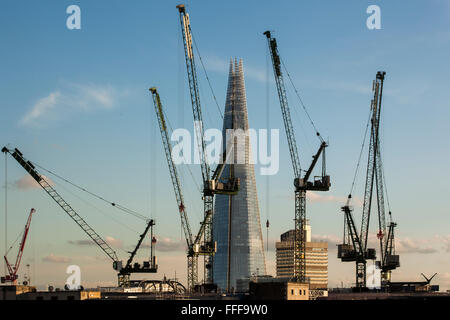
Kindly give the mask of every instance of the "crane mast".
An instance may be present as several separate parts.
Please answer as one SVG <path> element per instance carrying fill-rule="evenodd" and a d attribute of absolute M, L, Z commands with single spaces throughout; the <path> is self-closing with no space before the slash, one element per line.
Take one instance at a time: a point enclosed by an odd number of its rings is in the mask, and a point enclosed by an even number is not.
<path fill-rule="evenodd" d="M 371 107 L 372 113 L 368 160 L 365 188 L 361 229 L 361 238 L 364 251 L 367 247 L 368 236 L 372 204 L 373 192 L 373 188 L 376 187 L 377 205 L 378 230 L 377 237 L 379 242 L 381 261 L 377 262 L 381 268 L 382 281 L 386 283 L 390 281 L 390 271 L 399 265 L 399 259 L 389 249 L 393 250 L 393 238 L 395 223 L 391 223 L 389 226 L 390 233 L 388 235 L 385 218 L 384 187 L 383 171 L 381 155 L 380 137 L 379 135 L 384 78 L 387 72 L 378 71 L 373 86 L 374 97 L 371 103 Z M 390 243 L 390 248 L 387 247 Z"/>
<path fill-rule="evenodd" d="M 176 6 L 179 12 L 184 49 L 191 101 L 194 120 L 194 127 L 199 154 L 203 183 L 203 187 L 204 217 L 204 221 L 202 226 L 204 230 L 204 239 L 203 243 L 205 251 L 210 253 L 204 255 L 204 282 L 210 284 L 214 283 L 213 274 L 213 260 L 216 245 L 213 239 L 212 224 L 214 205 L 214 194 L 222 194 L 233 195 L 237 193 L 239 188 L 239 178 L 229 177 L 225 183 L 219 183 L 224 166 L 224 163 L 219 164 L 213 174 L 212 179 L 210 175 L 211 171 L 206 156 L 206 145 L 204 139 L 203 119 L 202 114 L 195 61 L 193 46 L 193 42 L 189 17 L 183 4 Z"/>
<path fill-rule="evenodd" d="M 382 94 L 385 72 L 377 72 L 376 79 L 373 85 L 374 98 L 371 102 L 371 107 L 372 113 L 370 139 L 365 189 L 364 198 L 361 232 L 361 237 L 364 250 L 367 246 L 368 234 L 372 202 L 374 183 L 376 188 L 377 194 L 379 229 L 377 236 L 380 243 L 381 252 L 383 252 L 384 243 L 383 243 L 386 233 L 386 229 L 384 207 L 383 179 L 382 174 L 382 166 L 380 152 L 380 147 L 379 132 Z"/>
<path fill-rule="evenodd" d="M 30 226 L 33 213 L 36 211 L 33 207 L 30 211 L 25 227 L 19 249 L 14 266 L 13 265 L 12 267 L 7 258 L 7 256 L 5 253 L 4 259 L 6 263 L 9 274 L 10 275 L 6 275 L 2 282 L 9 282 L 16 283 L 16 282 L 18 278 L 17 273 L 19 268 L 25 245 Z"/>
<path fill-rule="evenodd" d="M 366 268 L 367 260 L 376 260 L 376 252 L 374 248 L 367 249 L 368 238 L 374 188 L 376 188 L 378 228 L 377 236 L 380 248 L 380 259 L 377 264 L 381 270 L 381 278 L 383 286 L 387 285 L 390 280 L 391 270 L 395 269 L 400 266 L 399 261 L 399 256 L 395 255 L 394 230 L 397 224 L 391 221 L 387 229 L 385 218 L 384 187 L 383 170 L 381 156 L 380 138 L 379 134 L 383 85 L 386 72 L 378 71 L 372 88 L 374 96 L 371 102 L 371 114 L 370 123 L 371 125 L 364 197 L 361 228 L 359 237 L 355 234 L 349 232 L 350 227 L 347 228 L 348 237 L 352 239 L 353 245 L 345 243 L 338 246 L 338 257 L 343 261 L 356 261 L 356 288 L 361 289 L 366 288 Z M 348 211 L 351 195 L 350 195 L 346 206 L 342 207 L 343 212 Z M 348 216 L 346 213 L 345 220 L 348 226 Z"/>
<path fill-rule="evenodd" d="M 153 87 L 149 89 L 152 94 L 152 96 L 162 138 L 163 145 L 168 165 L 172 183 L 180 215 L 182 227 L 185 235 L 188 250 L 187 265 L 187 277 L 189 290 L 192 290 L 198 282 L 198 256 L 193 254 L 193 238 L 187 214 L 181 189 L 181 185 L 177 170 L 172 158 L 171 151 L 171 144 L 169 139 L 168 132 L 159 95 L 156 88 Z"/>
<path fill-rule="evenodd" d="M 198 283 L 198 259 L 199 255 L 210 255 L 214 253 L 214 247 L 202 244 L 202 238 L 205 232 L 207 225 L 211 223 L 212 213 L 210 210 L 201 222 L 201 226 L 197 234 L 194 239 L 191 230 L 184 202 L 181 185 L 177 170 L 172 158 L 171 151 L 172 149 L 162 106 L 159 94 L 154 86 L 153 87 L 149 89 L 152 94 L 153 101 L 160 129 L 163 144 L 174 191 L 187 244 L 187 268 L 188 288 L 192 291 Z M 216 169 L 214 176 L 218 174 Z"/>
<path fill-rule="evenodd" d="M 206 158 L 203 126 L 203 122 L 197 78 L 192 40 L 189 16 L 186 12 L 184 5 L 177 5 L 179 11 L 180 17 L 187 71 L 194 122 L 194 128 L 199 152 L 203 184 L 204 219 L 209 215 L 213 216 L 213 193 L 209 185 L 210 175 L 210 168 Z M 213 260 L 214 250 L 211 255 L 206 255 L 204 262 L 204 281 L 207 283 L 213 283 Z M 204 244 L 212 249 L 214 245 L 212 237 L 212 219 L 205 224 Z"/>
<path fill-rule="evenodd" d="M 327 145 L 321 138 L 321 144 L 316 154 L 315 154 L 311 165 L 302 179 L 301 174 L 301 169 L 297 146 L 288 103 L 281 67 L 281 60 L 278 51 L 276 38 L 273 38 L 270 31 L 263 32 L 266 36 L 273 66 L 274 75 L 281 109 L 292 164 L 294 173 L 295 199 L 295 220 L 294 261 L 294 279 L 299 282 L 306 282 L 306 265 L 305 261 L 306 243 L 305 225 L 306 221 L 306 190 L 328 191 L 330 186 L 330 180 L 325 171 L 325 149 Z M 321 154 L 323 155 L 323 159 L 322 176 L 313 182 L 308 181 L 311 174 Z"/>

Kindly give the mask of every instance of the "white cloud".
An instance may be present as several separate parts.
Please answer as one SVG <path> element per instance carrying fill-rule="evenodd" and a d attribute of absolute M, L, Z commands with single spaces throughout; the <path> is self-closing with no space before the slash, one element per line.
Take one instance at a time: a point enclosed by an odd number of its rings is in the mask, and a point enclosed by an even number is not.
<path fill-rule="evenodd" d="M 116 239 L 110 236 L 106 236 L 105 240 L 109 245 L 114 247 L 121 248 L 123 247 L 123 241 L 119 239 Z"/>
<path fill-rule="evenodd" d="M 42 259 L 43 262 L 56 263 L 68 263 L 72 261 L 73 260 L 69 258 L 64 256 L 59 256 L 53 254 L 53 253 L 49 253 L 51 254 L 43 258 Z"/>
<path fill-rule="evenodd" d="M 443 247 L 441 248 L 445 251 L 444 252 L 450 253 L 450 235 L 442 236 L 437 236 L 439 235 L 435 236 L 435 240 L 440 243 L 441 243 Z"/>
<path fill-rule="evenodd" d="M 40 188 L 40 186 L 30 175 L 26 174 L 21 178 L 14 182 L 14 184 L 18 189 L 27 190 L 32 189 L 36 189 Z M 53 187 L 54 183 L 51 179 L 46 176 L 42 175 L 43 178 Z"/>
<path fill-rule="evenodd" d="M 46 97 L 40 99 L 35 103 L 33 107 L 28 113 L 24 115 L 20 122 L 25 125 L 29 124 L 43 116 L 56 106 L 59 102 L 61 98 L 61 93 L 58 91 L 56 91 L 51 93 Z"/>
<path fill-rule="evenodd" d="M 96 244 L 91 240 L 86 239 L 84 240 L 69 240 L 68 243 L 73 245 L 84 246 L 91 246 Z"/>
<path fill-rule="evenodd" d="M 396 251 L 401 254 L 413 253 L 426 254 L 435 253 L 439 251 L 432 245 L 430 240 L 426 239 L 412 239 L 407 237 L 405 238 L 396 239 Z"/>
<path fill-rule="evenodd" d="M 312 238 L 311 240 L 315 242 L 327 242 L 328 244 L 328 249 L 330 250 L 334 250 L 338 244 L 342 243 L 342 238 L 340 238 L 334 235 L 316 235 L 314 234 L 310 237 Z"/>
<path fill-rule="evenodd" d="M 307 199 L 312 202 L 315 203 L 331 202 L 341 204 L 339 205 L 344 205 L 347 201 L 347 197 L 342 196 L 326 195 L 311 191 L 307 193 Z M 355 206 L 362 206 L 363 204 L 361 200 L 357 197 L 353 197 L 352 200 L 352 204 Z"/>
<path fill-rule="evenodd" d="M 81 246 L 96 246 L 96 244 L 93 240 L 89 239 L 82 239 L 80 240 L 69 240 L 68 243 L 72 245 Z M 106 235 L 105 240 L 110 246 L 118 248 L 123 248 L 123 241 L 119 239 L 114 238 L 110 236 L 107 236 Z"/>
<path fill-rule="evenodd" d="M 157 241 L 155 245 L 155 248 L 157 252 L 181 252 L 186 251 L 186 241 L 184 240 L 175 240 L 168 238 L 157 238 Z M 151 246 L 148 244 L 143 244 L 142 247 L 144 248 L 148 248 Z"/>
<path fill-rule="evenodd" d="M 128 93 L 125 91 L 120 91 L 113 87 L 108 85 L 82 84 L 67 84 L 61 89 L 53 91 L 45 97 L 35 102 L 28 112 L 20 119 L 19 124 L 24 126 L 39 127 L 44 125 L 51 121 L 68 117 L 71 114 L 78 112 L 88 112 L 101 109 L 110 109 L 115 107 L 121 97 Z"/>

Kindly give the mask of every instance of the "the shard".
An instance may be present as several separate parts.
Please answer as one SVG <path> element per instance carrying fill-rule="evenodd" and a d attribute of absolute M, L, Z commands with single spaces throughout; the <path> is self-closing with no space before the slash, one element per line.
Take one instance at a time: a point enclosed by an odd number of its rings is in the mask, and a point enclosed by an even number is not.
<path fill-rule="evenodd" d="M 221 177 L 229 177 L 233 176 L 240 179 L 240 188 L 238 194 L 232 196 L 228 195 L 216 195 L 213 223 L 213 237 L 217 244 L 217 251 L 214 258 L 213 276 L 215 282 L 221 290 L 231 291 L 235 288 L 237 280 L 266 274 L 264 251 L 254 169 L 251 159 L 250 137 L 245 134 L 243 138 L 235 138 L 223 144 L 229 147 L 234 146 L 232 154 L 235 158 L 228 159 Z M 229 135 L 231 129 L 245 132 L 249 129 L 243 67 L 242 60 L 238 62 L 230 61 L 230 67 L 223 127 L 223 142 L 227 141 L 227 129 Z"/>

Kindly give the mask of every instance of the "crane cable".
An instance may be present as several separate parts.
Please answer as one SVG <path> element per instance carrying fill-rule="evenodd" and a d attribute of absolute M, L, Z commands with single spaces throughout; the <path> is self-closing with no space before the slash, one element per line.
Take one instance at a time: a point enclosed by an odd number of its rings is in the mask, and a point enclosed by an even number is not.
<path fill-rule="evenodd" d="M 295 92 L 298 99 L 299 99 L 300 103 L 304 110 L 316 134 L 321 142 L 325 142 L 324 141 L 320 134 L 311 117 L 308 112 L 304 103 L 297 89 L 294 84 L 292 79 L 290 75 L 282 58 L 280 57 L 281 62 L 291 84 Z"/>
<path fill-rule="evenodd" d="M 370 110 L 368 120 L 366 125 L 365 132 L 358 160 L 352 183 L 351 188 L 349 194 L 349 198 L 350 198 L 354 188 L 361 161 L 364 148 L 367 136 L 369 126 L 372 113 L 372 110 Z"/>
<path fill-rule="evenodd" d="M 380 155 L 379 159 L 382 170 L 382 182 L 384 186 L 384 190 L 387 202 L 389 212 L 390 214 L 391 210 L 389 199 L 387 186 L 386 181 L 386 176 L 385 174 L 383 162 L 384 162 L 381 158 L 381 148 L 380 150 Z M 379 147 L 381 144 L 382 143 L 379 143 Z"/>
<path fill-rule="evenodd" d="M 107 200 L 101 196 L 98 195 L 80 186 L 76 185 L 76 184 L 45 168 L 39 165 L 34 162 L 32 162 L 34 165 L 60 179 L 80 190 L 85 192 L 100 200 L 101 200 L 126 213 L 134 216 L 145 221 L 149 221 L 149 218 L 137 212 L 127 208 L 117 203 Z"/>
<path fill-rule="evenodd" d="M 84 199 L 80 197 L 76 194 L 61 184 L 55 182 L 57 185 L 66 191 L 71 194 L 79 200 L 89 206 L 95 209 L 99 212 L 105 216 L 106 216 L 120 225 L 135 233 L 139 234 L 139 231 L 136 230 L 121 222 L 112 216 L 111 216 L 107 214 L 96 206 Z"/>
<path fill-rule="evenodd" d="M 191 30 L 191 37 L 192 37 L 195 48 L 200 60 L 202 68 L 204 72 L 210 89 L 214 100 L 222 120 L 224 119 L 223 113 L 219 105 L 217 100 L 213 89 L 205 67 L 202 59 L 196 42 Z M 191 27 L 189 28 L 192 29 Z"/>
<path fill-rule="evenodd" d="M 189 166 L 185 166 L 188 170 L 193 180 L 193 181 L 197 188 L 200 193 L 201 191 L 200 187 L 199 185 L 195 179 L 193 174 Z M 168 119 L 167 115 L 163 109 L 162 111 L 163 113 L 166 121 L 171 132 L 173 132 L 174 131 L 171 125 L 169 118 Z"/>
<path fill-rule="evenodd" d="M 9 255 L 8 254 L 12 249 L 19 239 L 20 238 L 23 236 L 24 231 L 22 231 L 22 233 L 21 231 L 16 239 L 11 245 L 7 251 L 6 250 L 5 256 Z"/>

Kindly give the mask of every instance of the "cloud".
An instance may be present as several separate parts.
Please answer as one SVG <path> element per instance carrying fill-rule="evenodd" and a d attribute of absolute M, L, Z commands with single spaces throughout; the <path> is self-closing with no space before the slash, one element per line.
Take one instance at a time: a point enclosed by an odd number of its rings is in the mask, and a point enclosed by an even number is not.
<path fill-rule="evenodd" d="M 78 240 L 72 241 L 74 240 L 69 240 L 68 243 L 73 245 L 82 246 L 91 246 L 96 244 L 91 240 Z"/>
<path fill-rule="evenodd" d="M 47 113 L 57 105 L 61 98 L 61 93 L 58 91 L 56 91 L 51 93 L 46 97 L 40 99 L 36 102 L 31 110 L 26 114 L 25 114 L 21 120 L 21 124 L 27 124 L 31 123 L 35 120 L 43 116 Z"/>
<path fill-rule="evenodd" d="M 123 241 L 119 239 L 116 239 L 110 236 L 106 236 L 105 241 L 111 246 L 119 248 L 123 248 Z"/>
<path fill-rule="evenodd" d="M 184 240 L 173 240 L 169 238 L 157 238 L 157 243 L 156 241 L 155 247 L 156 251 L 161 252 L 181 252 L 186 251 L 186 241 Z M 145 248 L 149 248 L 151 244 L 144 244 L 140 247 Z"/>
<path fill-rule="evenodd" d="M 82 239 L 80 240 L 69 240 L 68 243 L 72 245 L 81 246 L 96 246 L 96 244 L 93 240 L 89 239 Z M 110 246 L 118 248 L 123 248 L 123 241 L 119 239 L 114 238 L 110 236 L 107 236 L 106 235 L 105 240 Z"/>
<path fill-rule="evenodd" d="M 340 238 L 334 235 L 314 235 L 314 233 L 311 237 L 311 240 L 314 242 L 327 242 L 328 244 L 328 249 L 331 250 L 335 249 L 337 245 L 338 244 L 342 243 L 342 238 Z"/>
<path fill-rule="evenodd" d="M 436 243 L 435 238 L 425 239 L 395 236 L 395 250 L 396 254 L 430 254 L 439 252 L 436 246 L 437 242 Z M 377 256 L 379 256 L 379 248 L 380 244 L 375 231 L 371 231 L 368 235 L 368 239 L 367 248 L 375 248 L 377 251 Z M 359 227 L 356 231 L 360 232 Z"/>
<path fill-rule="evenodd" d="M 396 241 L 396 252 L 400 254 L 416 253 L 423 254 L 429 254 L 438 252 L 438 250 L 430 245 L 430 241 L 429 240 L 405 238 L 397 238 Z"/>
<path fill-rule="evenodd" d="M 450 253 L 450 235 L 446 235 L 448 236 L 435 236 L 435 240 L 442 244 L 443 246 L 442 248 L 445 252 Z"/>
<path fill-rule="evenodd" d="M 342 243 L 342 238 L 340 238 L 334 235 L 326 235 L 312 234 L 311 237 L 311 241 L 314 242 L 327 242 L 328 244 L 328 248 L 329 250 L 333 250 L 335 249 L 337 244 Z M 269 238 L 269 251 L 271 252 L 275 252 L 276 250 L 276 242 L 279 242 L 280 240 L 279 238 L 273 239 L 275 238 L 271 238 L 270 240 Z M 266 248 L 266 243 L 264 240 L 264 251 Z"/>
<path fill-rule="evenodd" d="M 43 262 L 54 263 L 69 263 L 73 260 L 67 257 L 54 255 L 53 253 L 49 253 L 51 254 L 43 258 L 42 259 Z"/>
<path fill-rule="evenodd" d="M 445 248 L 446 252 L 450 252 L 450 235 L 444 237 L 438 236 L 431 239 L 414 239 L 407 237 L 395 237 L 395 244 L 396 254 L 409 254 L 413 253 L 418 254 L 430 254 L 440 252 L 436 247 L 437 243 L 441 243 L 447 239 L 448 243 L 445 243 Z M 343 239 L 335 235 L 324 235 L 312 234 L 312 241 L 319 242 L 324 241 L 328 242 L 329 250 L 335 249 L 337 245 L 342 243 Z M 375 233 L 371 232 L 368 236 L 368 241 L 367 248 L 375 248 L 379 251 L 379 241 Z M 361 230 L 357 229 L 358 233 Z"/>
<path fill-rule="evenodd" d="M 22 190 L 37 189 L 41 187 L 30 175 L 26 174 L 21 178 L 14 182 L 14 186 Z M 41 175 L 51 186 L 54 186 L 54 182 L 49 178 L 47 176 Z"/>
<path fill-rule="evenodd" d="M 103 109 L 110 109 L 115 107 L 118 101 L 123 95 L 127 94 L 127 91 L 121 91 L 109 85 L 81 84 L 68 84 L 61 89 L 55 90 L 43 98 L 38 99 L 31 107 L 29 111 L 20 119 L 19 124 L 24 126 L 35 127 L 43 126 L 49 122 L 67 117 L 71 114 L 78 112 L 88 112 Z"/>
<path fill-rule="evenodd" d="M 316 192 L 311 191 L 307 193 L 307 199 L 313 203 L 319 203 L 330 202 L 337 203 L 341 205 L 344 205 L 347 201 L 347 197 L 342 196 L 326 195 L 321 194 Z M 353 197 L 352 200 L 352 204 L 355 206 L 362 206 L 363 204 L 362 200 L 357 197 Z"/>

